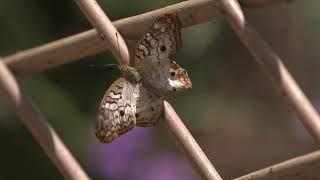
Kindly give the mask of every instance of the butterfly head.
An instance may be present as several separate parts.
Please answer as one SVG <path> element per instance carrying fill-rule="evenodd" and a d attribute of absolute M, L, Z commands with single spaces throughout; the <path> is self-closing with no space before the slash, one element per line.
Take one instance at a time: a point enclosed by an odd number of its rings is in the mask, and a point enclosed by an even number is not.
<path fill-rule="evenodd" d="M 192 88 L 192 84 L 190 79 L 188 75 L 186 70 L 182 68 L 174 61 L 172 61 L 170 65 L 170 72 L 169 83 L 172 88 L 172 90 L 176 91 L 180 91 L 191 90 Z"/>

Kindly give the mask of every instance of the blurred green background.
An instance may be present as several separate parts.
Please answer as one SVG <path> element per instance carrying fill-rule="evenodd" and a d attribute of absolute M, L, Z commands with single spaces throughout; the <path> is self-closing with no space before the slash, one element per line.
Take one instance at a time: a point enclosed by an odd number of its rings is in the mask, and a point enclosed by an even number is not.
<path fill-rule="evenodd" d="M 177 62 L 188 71 L 193 84 L 192 92 L 169 93 L 167 97 L 223 178 L 230 179 L 284 160 L 316 150 L 316 144 L 299 122 L 291 113 L 254 60 L 223 19 L 186 28 L 182 30 L 183 47 L 176 54 Z M 120 75 L 116 68 L 100 68 L 103 64 L 116 63 L 115 59 L 108 53 L 85 58 L 79 61 L 41 73 L 18 79 L 24 91 L 42 111 L 89 175 L 94 179 L 199 179 L 198 175 L 194 172 L 184 156 L 179 151 L 161 123 L 157 128 L 144 129 L 139 128 L 120 138 L 114 143 L 102 145 L 97 142 L 92 131 L 93 122 L 102 97 L 108 86 Z M 251 11 L 246 14 L 249 20 L 279 54 L 303 90 L 318 110 L 320 110 L 319 56 L 320 36 L 320 14 L 318 9 L 320 2 L 316 0 L 304 1 L 297 0 L 287 6 L 277 5 L 263 9 Z M 87 30 L 91 28 L 74 1 L 53 1 L 31 0 L 27 1 L 5 0 L 0 2 L 0 54 L 4 56 Z M 0 180 L 15 179 L 59 179 L 63 178 L 48 159 L 7 103 L 0 96 Z M 102 0 L 98 1 L 104 8 L 112 20 L 128 17 L 179 2 L 172 0 L 152 1 L 142 0 L 130 1 Z"/>

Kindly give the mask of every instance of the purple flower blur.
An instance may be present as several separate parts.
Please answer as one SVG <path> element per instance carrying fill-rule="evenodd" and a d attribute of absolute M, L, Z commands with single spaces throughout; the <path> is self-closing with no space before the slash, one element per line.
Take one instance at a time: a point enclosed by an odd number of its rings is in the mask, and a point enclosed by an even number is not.
<path fill-rule="evenodd" d="M 91 166 L 97 175 L 103 177 L 110 177 L 114 179 L 123 178 L 128 176 L 131 172 L 132 166 L 131 162 L 135 160 L 136 156 L 140 154 L 143 150 L 147 149 L 151 141 L 151 129 L 145 128 L 134 128 L 134 129 L 123 135 L 118 138 L 112 142 L 107 144 L 100 143 L 95 137 L 94 140 L 94 145 L 91 147 L 93 148 L 90 152 L 90 158 Z"/>
<path fill-rule="evenodd" d="M 291 129 L 293 133 L 294 137 L 302 143 L 306 144 L 310 144 L 314 143 L 314 141 L 310 134 L 308 132 L 299 120 L 295 117 L 294 116 L 294 120 L 291 123 Z M 312 103 L 315 109 L 319 112 L 320 108 L 320 100 L 316 99 L 312 99 Z"/>
<path fill-rule="evenodd" d="M 194 179 L 194 175 L 190 165 L 185 158 L 179 154 L 160 152 L 152 148 L 153 139 L 152 137 L 154 132 L 152 128 L 134 128 L 133 130 L 118 138 L 114 141 L 108 144 L 103 144 L 98 142 L 95 137 L 91 146 L 90 145 L 89 157 L 90 167 L 95 175 L 100 178 L 107 179 L 133 179 L 150 180 L 148 179 L 158 180 L 167 179 L 165 180 L 186 179 Z"/>
<path fill-rule="evenodd" d="M 172 153 L 164 153 L 152 159 L 147 160 L 138 162 L 137 165 L 138 165 L 136 169 L 134 179 L 147 180 L 181 180 L 196 179 L 192 169 L 189 163 L 186 159 L 178 154 Z"/>

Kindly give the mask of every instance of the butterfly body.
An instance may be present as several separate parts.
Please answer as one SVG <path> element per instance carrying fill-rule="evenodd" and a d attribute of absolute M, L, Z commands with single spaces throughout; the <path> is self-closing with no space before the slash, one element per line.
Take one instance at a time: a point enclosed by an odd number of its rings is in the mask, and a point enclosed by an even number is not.
<path fill-rule="evenodd" d="M 124 66 L 119 66 L 119 68 L 123 77 L 124 77 L 131 81 L 139 82 L 141 80 L 141 76 L 136 68 L 126 65 L 122 65 Z"/>

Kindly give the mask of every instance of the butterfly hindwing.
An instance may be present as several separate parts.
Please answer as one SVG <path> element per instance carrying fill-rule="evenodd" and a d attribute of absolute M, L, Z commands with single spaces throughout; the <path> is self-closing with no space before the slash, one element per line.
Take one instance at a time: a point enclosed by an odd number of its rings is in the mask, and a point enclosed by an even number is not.
<path fill-rule="evenodd" d="M 170 61 L 170 75 L 168 79 L 169 79 L 169 88 L 171 88 L 170 90 L 174 91 L 178 91 L 191 90 L 192 88 L 192 84 L 190 79 L 186 70 L 179 66 L 175 61 L 171 60 Z"/>
<path fill-rule="evenodd" d="M 145 87 L 141 85 L 140 91 L 140 95 L 137 103 L 136 110 L 136 125 L 142 127 L 147 127 L 156 125 L 159 122 L 163 108 L 163 102 L 162 98 L 159 97 L 150 91 Z"/>
<path fill-rule="evenodd" d="M 133 128 L 136 124 L 136 120 L 135 116 L 137 99 L 139 94 L 139 89 L 140 85 L 137 83 L 128 81 L 127 79 L 121 77 L 113 83 L 109 88 L 104 96 L 99 109 L 96 120 L 96 131 L 95 133 L 98 139 L 102 142 L 110 142 L 117 137 Z"/>

